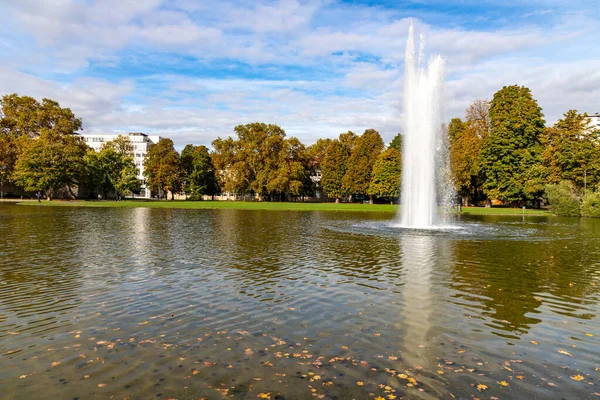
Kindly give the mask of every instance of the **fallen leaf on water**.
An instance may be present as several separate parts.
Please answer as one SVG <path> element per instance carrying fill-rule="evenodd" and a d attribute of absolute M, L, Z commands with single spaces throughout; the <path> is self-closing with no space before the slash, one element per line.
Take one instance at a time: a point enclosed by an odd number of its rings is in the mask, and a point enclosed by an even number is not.
<path fill-rule="evenodd" d="M 570 379 L 577 381 L 581 381 L 585 379 L 584 376 L 577 374 L 579 375 L 570 376 Z"/>
<path fill-rule="evenodd" d="M 256 396 L 259 398 L 264 399 L 268 399 L 272 398 L 270 396 L 270 392 L 266 392 L 268 393 L 260 393 Z"/>
<path fill-rule="evenodd" d="M 89 375 L 84 375 L 83 378 L 85 379 L 89 378 Z"/>
<path fill-rule="evenodd" d="M 408 376 L 406 374 L 402 373 L 397 375 L 399 376 L 398 377 L 402 379 L 408 379 Z"/>
<path fill-rule="evenodd" d="M 20 334 L 20 332 L 8 332 L 9 335 L 16 335 Z"/>
<path fill-rule="evenodd" d="M 532 341 L 534 340 L 530 341 L 530 343 L 534 345 L 538 345 L 539 343 L 536 341 Z"/>
<path fill-rule="evenodd" d="M 24 374 L 24 375 L 19 376 L 19 379 L 24 379 L 29 375 Z"/>
<path fill-rule="evenodd" d="M 58 361 L 56 361 L 52 363 L 51 366 L 52 367 L 54 367 L 60 365 L 60 362 Z"/>
<path fill-rule="evenodd" d="M 558 386 L 557 385 L 551 382 L 550 383 L 549 381 L 548 386 L 554 387 Z"/>
<path fill-rule="evenodd" d="M 510 385 L 505 381 L 498 381 L 498 385 L 499 384 L 504 387 L 506 387 Z"/>
<path fill-rule="evenodd" d="M 477 390 L 479 391 L 483 391 L 489 388 L 486 385 L 482 384 L 478 384 L 477 386 Z"/>
<path fill-rule="evenodd" d="M 364 382 L 360 381 L 358 381 L 357 384 L 359 386 L 363 386 L 364 384 Z"/>
<path fill-rule="evenodd" d="M 524 377 L 519 375 L 520 376 L 516 376 L 517 379 L 522 380 L 524 379 Z"/>
<path fill-rule="evenodd" d="M 99 383 L 97 386 L 100 388 L 105 387 L 108 385 L 105 383 Z"/>
<path fill-rule="evenodd" d="M 384 400 L 386 399 L 380 396 L 379 396 L 374 399 L 376 400 Z"/>
<path fill-rule="evenodd" d="M 440 370 L 438 370 L 437 373 L 441 375 L 445 374 L 444 373 L 444 371 Z"/>
<path fill-rule="evenodd" d="M 584 334 L 589 337 L 593 337 L 593 334 L 589 333 Z"/>
<path fill-rule="evenodd" d="M 392 361 L 396 361 L 398 358 L 395 356 L 389 356 L 388 359 Z"/>
<path fill-rule="evenodd" d="M 570 357 L 573 357 L 572 354 L 571 354 L 568 352 L 564 350 L 558 350 L 558 353 L 566 355 Z"/>

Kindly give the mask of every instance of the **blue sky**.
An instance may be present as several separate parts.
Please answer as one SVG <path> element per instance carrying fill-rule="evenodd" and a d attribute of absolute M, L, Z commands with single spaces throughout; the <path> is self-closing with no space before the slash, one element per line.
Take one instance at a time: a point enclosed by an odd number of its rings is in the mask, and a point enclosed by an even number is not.
<path fill-rule="evenodd" d="M 441 54 L 446 60 L 445 95 L 445 118 L 462 117 L 467 106 L 478 97 L 490 99 L 501 86 L 515 84 L 528 86 L 542 107 L 549 125 L 570 109 L 589 112 L 600 112 L 600 7 L 593 1 L 530 0 L 526 1 L 469 0 L 455 1 L 332 1 L 242 1 L 148 0 L 124 1 L 44 0 L 0 0 L 0 92 L 54 98 L 83 118 L 85 132 L 116 132 L 139 131 L 171 137 L 179 148 L 188 143 L 209 145 L 214 138 L 231 135 L 235 125 L 257 121 L 280 124 L 290 136 L 297 136 L 306 144 L 350 130 L 360 133 L 368 128 L 378 129 L 387 142 L 402 129 L 402 105 L 404 45 L 411 20 L 417 33 L 425 34 L 427 54 Z"/>

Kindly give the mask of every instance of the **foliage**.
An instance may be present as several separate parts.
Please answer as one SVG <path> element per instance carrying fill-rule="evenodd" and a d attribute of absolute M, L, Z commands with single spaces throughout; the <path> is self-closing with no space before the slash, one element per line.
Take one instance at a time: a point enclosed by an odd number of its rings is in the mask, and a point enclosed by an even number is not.
<path fill-rule="evenodd" d="M 321 183 L 320 179 L 322 172 L 322 163 L 327 153 L 327 149 L 332 142 L 332 139 L 326 138 L 324 139 L 318 139 L 317 142 L 307 148 L 307 155 L 309 162 L 309 168 L 310 176 L 319 177 L 312 184 L 309 189 L 317 190 L 321 190 Z"/>
<path fill-rule="evenodd" d="M 221 171 L 219 178 L 220 183 L 225 190 L 237 193 L 257 193 L 267 200 L 301 194 L 310 183 L 309 176 L 309 159 L 304 145 L 296 138 L 285 138 L 285 132 L 278 125 L 259 123 L 236 126 L 234 130 L 238 138 L 218 139 L 212 142 L 215 149 L 213 156 L 214 166 Z"/>
<path fill-rule="evenodd" d="M 371 129 L 366 131 L 354 141 L 354 145 L 350 156 L 348 160 L 348 168 L 342 180 L 342 191 L 347 194 L 358 195 L 366 195 L 370 184 L 374 164 L 378 156 L 384 148 L 384 144 L 378 132 Z"/>
<path fill-rule="evenodd" d="M 395 147 L 390 147 L 379 155 L 373 167 L 372 178 L 367 193 L 368 195 L 386 199 L 391 202 L 399 197 L 400 193 L 400 185 L 402 165 L 401 154 Z"/>
<path fill-rule="evenodd" d="M 600 140 L 599 133 L 589 128 L 587 114 L 579 114 L 576 110 L 570 110 L 552 127 L 545 130 L 543 140 L 545 147 L 543 155 L 543 164 L 546 169 L 547 179 L 551 184 L 564 180 L 570 180 L 578 189 L 583 190 L 585 185 L 594 186 L 599 183 L 600 175 Z"/>
<path fill-rule="evenodd" d="M 545 192 L 553 213 L 560 216 L 579 216 L 581 212 L 580 199 L 577 195 L 574 185 L 569 181 L 563 181 L 557 184 L 546 185 Z"/>
<path fill-rule="evenodd" d="M 600 191 L 596 191 L 592 192 L 588 192 L 583 198 L 581 208 L 581 212 L 582 216 L 587 217 L 596 218 L 600 218 Z"/>
<path fill-rule="evenodd" d="M 130 139 L 127 137 L 119 135 L 117 138 L 104 144 L 99 152 L 89 149 L 85 156 L 85 160 L 87 176 L 87 182 L 93 194 L 100 192 L 105 199 L 109 192 L 116 192 L 118 198 L 123 194 L 138 193 L 141 189 L 141 183 L 137 177 L 138 173 L 133 158 L 133 146 Z"/>
<path fill-rule="evenodd" d="M 44 128 L 37 139 L 31 139 L 26 136 L 19 137 L 19 157 L 14 167 L 13 176 L 14 181 L 28 191 L 44 191 L 50 201 L 58 189 L 71 186 L 79 183 L 85 171 L 84 157 L 87 147 L 79 137 L 72 135 L 63 135 Z"/>
<path fill-rule="evenodd" d="M 5 172 L 10 179 L 18 156 L 19 138 L 38 138 L 43 131 L 50 132 L 55 135 L 71 135 L 83 128 L 81 119 L 75 117 L 70 108 L 61 108 L 58 102 L 45 98 L 40 102 L 30 96 L 20 96 L 16 94 L 4 95 L 0 100 L 0 166 L 5 166 Z"/>
<path fill-rule="evenodd" d="M 186 145 L 181 154 L 181 161 L 183 173 L 183 188 L 192 200 L 201 200 L 203 195 L 213 195 L 218 193 L 219 189 L 212 160 L 208 150 L 205 146 L 200 146 Z"/>
<path fill-rule="evenodd" d="M 490 198 L 496 198 L 516 204 L 529 200 L 536 200 L 540 197 L 543 184 L 538 173 L 530 174 L 531 167 L 541 164 L 541 156 L 542 150 L 540 139 L 544 129 L 544 122 L 541 110 L 528 88 L 516 86 L 506 86 L 495 94 L 489 109 L 490 125 L 490 134 L 483 140 L 481 152 L 480 165 L 483 180 L 483 191 Z"/>
<path fill-rule="evenodd" d="M 334 198 L 338 201 L 345 193 L 342 188 L 342 180 L 346 173 L 348 167 L 348 163 L 356 137 L 354 133 L 350 131 L 340 135 L 338 139 L 333 140 L 327 148 L 326 153 L 321 163 L 322 171 L 321 186 L 327 193 L 329 197 Z"/>
<path fill-rule="evenodd" d="M 164 139 L 151 146 L 144 161 L 144 175 L 151 190 L 157 192 L 162 191 L 167 192 L 171 191 L 172 199 L 174 199 L 174 192 L 180 190 L 180 158 L 178 152 L 174 149 L 174 145 L 172 139 Z"/>
<path fill-rule="evenodd" d="M 403 143 L 403 135 L 400 133 L 398 133 L 394 138 L 389 145 L 390 148 L 394 148 L 396 150 L 400 153 L 402 153 Z"/>

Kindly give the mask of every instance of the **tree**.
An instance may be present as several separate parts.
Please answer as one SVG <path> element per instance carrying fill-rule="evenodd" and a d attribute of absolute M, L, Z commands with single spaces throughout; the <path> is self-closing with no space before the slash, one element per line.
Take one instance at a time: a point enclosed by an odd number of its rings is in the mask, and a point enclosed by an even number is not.
<path fill-rule="evenodd" d="M 496 198 L 513 203 L 515 205 L 528 201 L 537 202 L 543 191 L 544 183 L 540 178 L 539 169 L 532 172 L 532 168 L 541 164 L 541 156 L 542 150 L 540 139 L 544 129 L 543 113 L 528 88 L 516 86 L 506 86 L 496 93 L 491 103 L 489 112 L 490 120 L 490 135 L 483 140 L 480 163 L 482 175 L 484 179 L 483 186 L 484 193 L 490 198 Z"/>
<path fill-rule="evenodd" d="M 543 140 L 545 146 L 543 154 L 543 164 L 546 169 L 547 181 L 551 183 L 557 183 L 563 180 L 570 180 L 578 190 L 583 191 L 585 186 L 594 186 L 600 181 L 600 133 L 590 128 L 588 124 L 588 118 L 586 114 L 580 114 L 575 110 L 570 110 L 552 127 L 545 130 Z"/>
<path fill-rule="evenodd" d="M 402 153 L 403 145 L 403 135 L 400 133 L 398 133 L 394 138 L 388 147 L 393 148 L 396 150 L 400 153 Z"/>
<path fill-rule="evenodd" d="M 576 192 L 576 189 L 570 181 L 562 181 L 557 184 L 546 185 L 545 192 L 553 213 L 560 216 L 580 216 L 580 199 Z"/>
<path fill-rule="evenodd" d="M 482 187 L 482 181 L 480 171 L 480 160 L 482 144 L 488 138 L 490 126 L 489 119 L 489 103 L 487 100 L 477 99 L 466 111 L 466 121 L 456 118 L 452 119 L 448 127 L 450 146 L 450 163 L 452 174 L 452 178 L 454 182 L 458 193 L 462 199 L 475 203 L 483 198 Z"/>
<path fill-rule="evenodd" d="M 367 193 L 368 195 L 386 199 L 392 203 L 399 197 L 402 165 L 401 153 L 394 147 L 390 146 L 387 150 L 383 151 L 378 157 L 373 167 L 372 178 Z"/>
<path fill-rule="evenodd" d="M 252 123 L 244 125 L 239 125 L 234 128 L 237 138 L 216 139 L 212 144 L 215 150 L 212 156 L 216 167 L 219 171 L 219 180 L 225 190 L 237 193 L 257 193 L 267 200 L 300 193 L 302 187 L 306 185 L 308 174 L 308 160 L 305 147 L 295 138 L 286 139 L 284 130 L 275 124 Z"/>
<path fill-rule="evenodd" d="M 306 188 L 307 192 L 321 190 L 322 163 L 327 153 L 327 149 L 332 142 L 328 137 L 324 139 L 319 139 L 312 145 L 307 148 L 307 156 L 309 160 L 309 170 L 312 181 L 311 182 L 310 187 Z"/>
<path fill-rule="evenodd" d="M 190 196 L 191 200 L 201 200 L 203 195 L 215 195 L 219 190 L 215 173 L 215 169 L 208 150 L 205 146 L 200 146 L 186 145 L 181 154 L 181 159 L 182 169 L 184 177 L 183 182 L 184 189 Z"/>
<path fill-rule="evenodd" d="M 127 137 L 119 135 L 117 138 L 104 144 L 99 152 L 90 149 L 85 156 L 85 162 L 87 170 L 87 181 L 93 194 L 99 191 L 105 199 L 109 192 L 116 192 L 118 199 L 122 194 L 137 193 L 141 190 L 141 183 L 137 177 L 138 173 L 135 164 L 133 156 L 133 146 L 130 139 Z"/>
<path fill-rule="evenodd" d="M 10 178 L 18 157 L 19 138 L 39 138 L 43 130 L 58 135 L 71 135 L 82 129 L 82 120 L 76 117 L 69 108 L 61 108 L 58 102 L 45 98 L 40 102 L 30 96 L 19 96 L 15 94 L 4 95 L 0 100 L 0 165 L 4 166 L 8 177 Z"/>
<path fill-rule="evenodd" d="M 28 191 L 44 191 L 50 201 L 59 189 L 66 187 L 71 193 L 72 198 L 71 186 L 79 183 L 85 171 L 84 156 L 88 147 L 79 137 L 72 135 L 62 135 L 52 130 L 42 129 L 37 139 L 31 139 L 24 136 L 19 139 L 19 157 L 14 167 L 13 176 L 14 181 Z"/>
<path fill-rule="evenodd" d="M 357 138 L 348 161 L 348 168 L 342 180 L 342 191 L 347 194 L 358 195 L 366 195 L 370 184 L 374 164 L 384 147 L 384 144 L 379 134 L 376 130 L 368 129 L 361 136 Z"/>
<path fill-rule="evenodd" d="M 345 194 L 342 187 L 342 181 L 347 169 L 348 163 L 356 137 L 355 133 L 349 132 L 340 135 L 338 139 L 333 140 L 327 148 L 326 153 L 321 164 L 322 170 L 321 185 L 330 197 L 336 198 L 336 203 Z"/>
<path fill-rule="evenodd" d="M 180 163 L 180 158 L 171 139 L 163 139 L 150 148 L 144 161 L 144 174 L 147 180 L 148 185 L 152 191 L 158 191 L 171 192 L 172 196 L 171 199 L 174 200 L 174 192 L 180 189 L 180 178 L 181 174 Z"/>

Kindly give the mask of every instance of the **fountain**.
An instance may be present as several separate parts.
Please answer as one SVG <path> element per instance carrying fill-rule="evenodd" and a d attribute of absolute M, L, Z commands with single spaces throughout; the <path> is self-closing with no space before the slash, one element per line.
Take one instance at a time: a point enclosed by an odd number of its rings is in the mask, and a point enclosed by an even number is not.
<path fill-rule="evenodd" d="M 415 49 L 414 29 L 411 23 L 408 37 L 405 56 L 404 110 L 405 118 L 405 131 L 403 149 L 403 165 L 401 199 L 401 216 L 400 223 L 402 227 L 417 229 L 432 229 L 440 222 L 437 210 L 440 175 L 440 162 L 436 159 L 436 155 L 441 153 L 439 149 L 442 142 L 441 121 L 441 92 L 444 69 L 444 60 L 438 55 L 431 58 L 426 69 L 422 66 L 424 54 L 424 38 L 421 34 L 419 54 L 417 59 Z"/>

